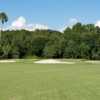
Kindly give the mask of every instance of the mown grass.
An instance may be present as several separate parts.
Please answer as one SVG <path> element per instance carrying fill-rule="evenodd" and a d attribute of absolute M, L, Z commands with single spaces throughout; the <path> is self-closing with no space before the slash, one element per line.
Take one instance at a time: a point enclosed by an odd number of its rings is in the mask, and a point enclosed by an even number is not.
<path fill-rule="evenodd" d="M 21 62 L 13 63 L 0 64 L 0 100 L 99 100 L 100 98 L 100 64 L 92 64 L 82 63 L 77 63 L 73 65 L 61 64 L 44 64 L 46 65 L 38 64 L 34 64 L 30 61 L 29 63 L 25 63 Z"/>

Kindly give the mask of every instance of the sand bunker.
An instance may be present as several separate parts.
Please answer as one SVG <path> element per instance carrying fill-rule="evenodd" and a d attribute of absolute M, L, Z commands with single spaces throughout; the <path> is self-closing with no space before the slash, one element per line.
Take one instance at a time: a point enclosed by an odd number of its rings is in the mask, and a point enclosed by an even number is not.
<path fill-rule="evenodd" d="M 90 60 L 92 61 L 84 61 L 87 63 L 96 64 L 100 64 L 100 61 L 94 61 Z"/>
<path fill-rule="evenodd" d="M 17 61 L 14 60 L 0 60 L 0 63 L 13 63 Z"/>
<path fill-rule="evenodd" d="M 75 62 L 67 62 L 58 60 L 52 59 L 46 59 L 48 60 L 43 60 L 37 61 L 34 63 L 41 64 L 75 64 Z"/>

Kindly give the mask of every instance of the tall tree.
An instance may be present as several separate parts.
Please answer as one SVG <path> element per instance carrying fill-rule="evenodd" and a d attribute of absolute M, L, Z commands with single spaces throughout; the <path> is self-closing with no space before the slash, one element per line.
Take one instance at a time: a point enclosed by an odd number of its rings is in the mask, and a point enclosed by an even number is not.
<path fill-rule="evenodd" d="M 0 15 L 0 21 L 2 25 L 8 21 L 8 17 L 6 13 L 5 12 L 1 12 Z M 2 28 L 0 30 L 0 39 L 1 41 L 1 36 Z"/>

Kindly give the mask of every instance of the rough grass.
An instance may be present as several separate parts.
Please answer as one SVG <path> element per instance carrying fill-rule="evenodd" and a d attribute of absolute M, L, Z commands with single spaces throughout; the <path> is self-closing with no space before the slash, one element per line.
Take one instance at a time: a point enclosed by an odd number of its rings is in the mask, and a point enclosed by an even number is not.
<path fill-rule="evenodd" d="M 61 64 L 52 65 L 54 64 L 49 65 L 33 64 L 34 63 L 30 61 L 29 63 L 27 60 L 27 63 L 23 62 L 9 63 L 0 63 L 0 100 L 99 100 L 100 98 L 100 64 L 94 64 L 82 62 L 77 63 L 73 65 Z"/>

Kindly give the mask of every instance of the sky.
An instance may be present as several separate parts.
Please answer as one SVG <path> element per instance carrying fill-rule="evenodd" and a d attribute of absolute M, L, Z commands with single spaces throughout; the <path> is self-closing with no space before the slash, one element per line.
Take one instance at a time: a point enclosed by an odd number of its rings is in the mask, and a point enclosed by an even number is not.
<path fill-rule="evenodd" d="M 59 30 L 62 29 L 67 26 L 77 22 L 88 23 L 93 23 L 100 24 L 100 0 L 0 0 L 0 12 L 6 12 L 9 18 L 9 22 L 7 23 L 6 27 L 25 27 L 29 28 L 34 26 L 36 29 L 36 27 L 43 28 L 48 28 L 55 29 Z"/>

